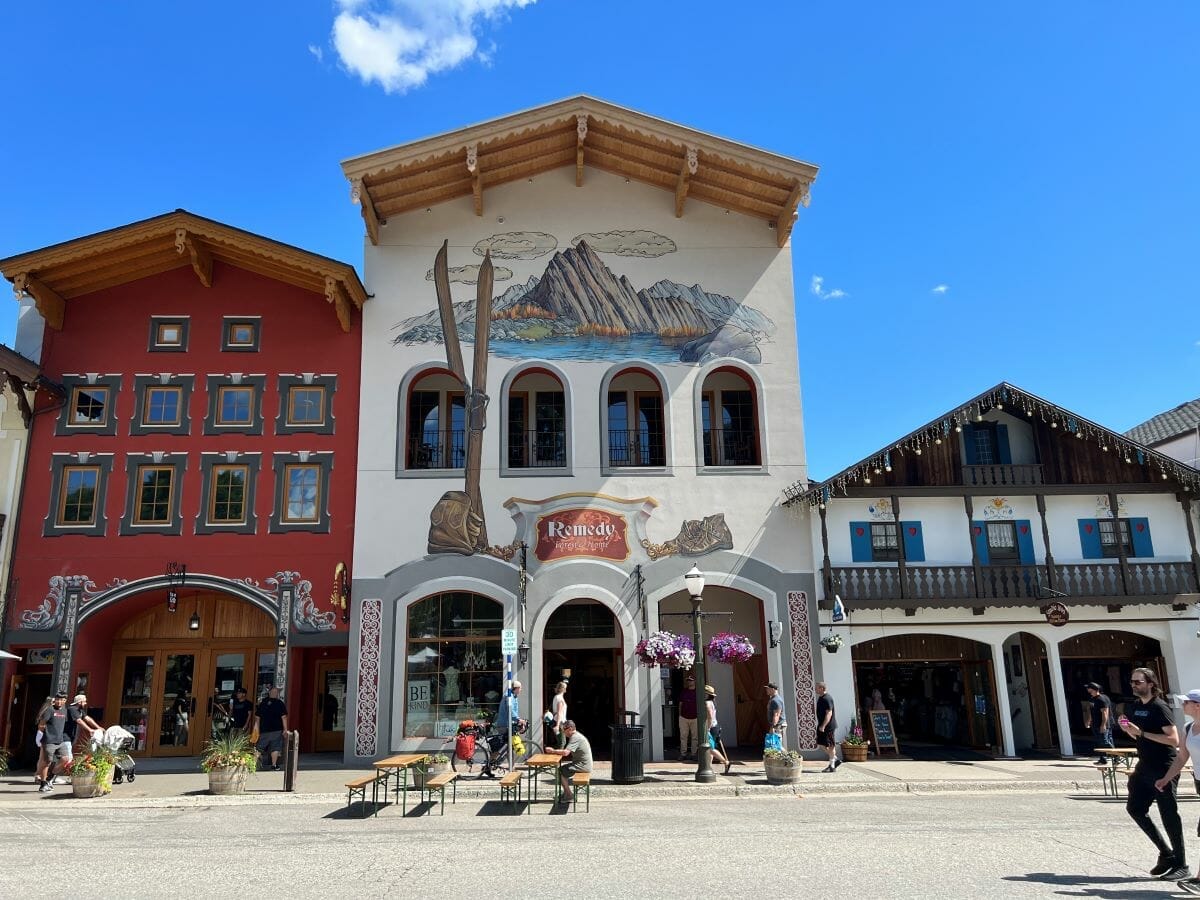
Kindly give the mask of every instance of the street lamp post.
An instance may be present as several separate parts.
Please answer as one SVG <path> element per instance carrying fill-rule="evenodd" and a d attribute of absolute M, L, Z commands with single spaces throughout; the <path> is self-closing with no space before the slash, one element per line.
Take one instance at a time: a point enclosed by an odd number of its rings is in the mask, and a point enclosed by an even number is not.
<path fill-rule="evenodd" d="M 702 617 L 701 606 L 705 580 L 703 574 L 695 564 L 685 575 L 685 584 L 691 598 L 692 610 L 693 642 L 696 653 L 695 666 L 697 677 L 697 768 L 694 781 L 701 783 L 712 783 L 716 781 L 716 776 L 711 767 L 711 749 L 709 745 L 709 728 L 707 707 L 705 657 L 702 641 Z"/>

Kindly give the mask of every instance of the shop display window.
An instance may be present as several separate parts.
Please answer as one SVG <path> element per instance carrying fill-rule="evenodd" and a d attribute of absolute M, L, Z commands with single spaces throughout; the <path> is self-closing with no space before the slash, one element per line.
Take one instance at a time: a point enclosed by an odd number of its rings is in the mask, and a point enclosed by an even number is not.
<path fill-rule="evenodd" d="M 406 655 L 405 738 L 451 737 L 462 719 L 477 718 L 482 710 L 494 716 L 504 689 L 504 666 L 500 646 L 500 633 L 503 622 L 503 608 L 498 602 L 468 592 L 448 592 L 425 598 L 409 606 Z"/>

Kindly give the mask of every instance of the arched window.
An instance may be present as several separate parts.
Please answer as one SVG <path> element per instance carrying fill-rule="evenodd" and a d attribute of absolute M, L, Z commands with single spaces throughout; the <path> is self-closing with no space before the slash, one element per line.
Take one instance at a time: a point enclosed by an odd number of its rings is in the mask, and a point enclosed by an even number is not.
<path fill-rule="evenodd" d="M 558 375 L 546 368 L 537 367 L 521 371 L 509 385 L 505 396 L 506 410 L 505 463 L 508 470 L 564 468 L 568 465 L 569 413 L 566 391 Z"/>
<path fill-rule="evenodd" d="M 666 444 L 666 405 L 660 381 L 649 371 L 638 367 L 621 371 L 608 382 L 604 402 L 606 425 L 606 463 L 609 468 L 662 468 L 667 465 Z"/>
<path fill-rule="evenodd" d="M 467 425 L 464 388 L 460 381 L 451 373 L 444 370 L 431 370 L 417 377 L 410 385 L 405 403 L 404 466 L 407 470 L 462 469 L 465 463 Z"/>
<path fill-rule="evenodd" d="M 501 604 L 486 597 L 467 592 L 446 592 L 427 597 L 410 605 L 408 615 L 405 678 L 406 697 L 404 737 L 453 737 L 460 719 L 473 717 L 480 708 L 495 714 L 504 688 L 503 656 L 500 651 L 500 636 L 504 610 Z"/>
<path fill-rule="evenodd" d="M 754 384 L 743 371 L 730 367 L 722 367 L 709 372 L 704 380 L 701 395 L 702 465 L 713 467 L 759 467 L 762 463 L 757 396 Z"/>

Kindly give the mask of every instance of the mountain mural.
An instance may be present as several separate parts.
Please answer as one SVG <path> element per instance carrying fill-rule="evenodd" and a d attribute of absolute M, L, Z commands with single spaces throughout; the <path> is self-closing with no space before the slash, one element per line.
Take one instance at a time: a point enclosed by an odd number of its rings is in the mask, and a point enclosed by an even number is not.
<path fill-rule="evenodd" d="M 494 352 L 503 353 L 506 343 L 533 344 L 543 340 L 590 336 L 612 339 L 610 356 L 620 356 L 621 338 L 653 336 L 663 343 L 676 361 L 696 363 L 725 355 L 755 363 L 761 362 L 760 342 L 773 334 L 776 326 L 768 316 L 725 295 L 708 293 L 697 284 L 689 286 L 665 279 L 638 291 L 626 276 L 613 273 L 585 240 L 576 245 L 554 254 L 542 275 L 512 286 L 494 299 L 490 337 Z M 393 327 L 395 345 L 443 341 L 440 317 L 437 310 L 403 320 Z M 473 300 L 454 304 L 454 319 L 461 341 L 473 341 L 476 304 Z"/>

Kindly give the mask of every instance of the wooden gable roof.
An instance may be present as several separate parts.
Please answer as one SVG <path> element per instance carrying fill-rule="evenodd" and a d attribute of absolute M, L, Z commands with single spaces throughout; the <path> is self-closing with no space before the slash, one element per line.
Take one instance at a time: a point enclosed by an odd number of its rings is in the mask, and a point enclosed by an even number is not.
<path fill-rule="evenodd" d="M 0 274 L 12 282 L 18 297 L 27 292 L 50 327 L 61 331 L 67 302 L 73 298 L 189 265 L 204 286 L 211 287 L 214 260 L 324 295 L 335 311 L 342 330 L 349 332 L 352 306 L 361 309 L 368 296 L 353 266 L 181 210 L 169 213 L 0 260 Z"/>
<path fill-rule="evenodd" d="M 1090 452 L 1092 444 L 1097 451 L 1096 456 L 1112 460 L 1107 472 L 1124 483 L 1159 480 L 1187 491 L 1200 491 L 1200 471 L 1127 437 L 1006 382 L 1002 382 L 821 482 L 799 481 L 785 489 L 784 506 L 805 502 L 813 507 L 858 488 L 866 490 L 874 474 L 877 481 L 887 482 L 889 478 L 880 476 L 923 454 L 928 460 L 958 453 L 955 434 L 993 410 L 1000 410 L 1013 416 L 1047 423 L 1051 433 L 1076 439 Z M 956 455 L 951 464 L 957 468 Z"/>
<path fill-rule="evenodd" d="M 786 244 L 799 206 L 808 206 L 811 186 L 818 173 L 817 166 L 704 133 L 582 95 L 466 128 L 346 160 L 341 165 L 351 184 L 352 200 L 360 206 L 370 241 L 378 245 L 379 227 L 392 215 L 472 196 L 476 215 L 482 215 L 485 188 L 529 177 L 558 168 L 574 166 L 577 186 L 583 186 L 586 168 L 592 167 L 659 187 L 673 195 L 675 216 L 682 217 L 687 199 L 694 199 L 769 221 L 776 229 L 778 246 Z"/>

